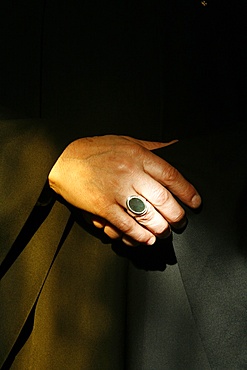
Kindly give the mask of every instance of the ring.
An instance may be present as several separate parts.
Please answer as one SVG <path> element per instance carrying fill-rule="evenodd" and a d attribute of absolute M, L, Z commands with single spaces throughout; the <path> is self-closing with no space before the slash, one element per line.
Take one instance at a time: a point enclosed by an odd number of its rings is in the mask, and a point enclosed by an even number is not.
<path fill-rule="evenodd" d="M 132 213 L 136 215 L 141 216 L 147 213 L 148 209 L 148 206 L 146 201 L 141 197 L 137 195 L 131 195 L 133 196 L 129 196 L 126 201 L 126 206 L 128 210 Z"/>

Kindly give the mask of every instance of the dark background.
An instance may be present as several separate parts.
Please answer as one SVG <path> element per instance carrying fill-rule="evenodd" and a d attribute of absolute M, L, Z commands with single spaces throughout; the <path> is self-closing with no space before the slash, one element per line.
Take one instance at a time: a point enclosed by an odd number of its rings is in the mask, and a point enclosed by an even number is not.
<path fill-rule="evenodd" d="M 234 124 L 246 119 L 246 1 L 207 0 L 207 6 L 203 6 L 199 0 L 131 1 L 88 1 L 70 0 L 49 2 L 44 0 L 36 2 L 29 0 L 4 0 L 0 6 L 0 39 L 2 52 L 0 62 L 0 105 L 9 110 L 12 116 L 51 118 L 60 122 L 62 127 L 73 127 L 81 136 L 107 133 L 126 134 L 148 139 L 165 140 L 186 136 Z"/>

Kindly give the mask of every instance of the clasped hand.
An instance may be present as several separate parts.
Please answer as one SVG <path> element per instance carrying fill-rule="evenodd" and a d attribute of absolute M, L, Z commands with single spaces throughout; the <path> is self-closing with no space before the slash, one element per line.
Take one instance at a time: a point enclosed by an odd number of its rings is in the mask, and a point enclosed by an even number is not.
<path fill-rule="evenodd" d="M 107 135 L 95 137 L 81 138 L 68 145 L 53 167 L 48 177 L 50 186 L 53 190 L 71 204 L 88 213 L 94 225 L 103 229 L 108 236 L 113 239 L 121 238 L 125 244 L 130 245 L 142 244 L 153 245 L 157 237 L 161 238 L 170 235 L 170 227 L 178 228 L 183 227 L 186 223 L 185 211 L 176 200 L 174 196 L 178 198 L 185 204 L 193 208 L 197 208 L 201 202 L 200 196 L 194 187 L 171 165 L 150 151 L 175 143 L 164 143 L 144 141 L 124 136 Z M 140 195 L 148 201 L 148 212 L 141 216 L 133 216 L 126 211 L 126 198 L 131 195 Z"/>

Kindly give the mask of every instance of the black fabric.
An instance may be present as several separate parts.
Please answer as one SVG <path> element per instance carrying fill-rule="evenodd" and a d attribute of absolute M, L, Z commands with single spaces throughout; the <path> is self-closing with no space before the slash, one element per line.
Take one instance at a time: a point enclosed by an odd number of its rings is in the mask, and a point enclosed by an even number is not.
<path fill-rule="evenodd" d="M 212 135 L 183 142 L 170 148 L 159 151 L 162 156 L 175 165 L 197 187 L 203 198 L 203 204 L 200 214 L 194 214 L 192 210 L 187 210 L 189 222 L 187 229 L 182 235 L 174 235 L 174 246 L 181 274 L 195 320 L 202 338 L 210 364 L 213 369 L 241 369 L 246 367 L 247 359 L 246 311 L 247 307 L 247 266 L 246 262 L 247 252 L 246 226 L 247 202 L 246 192 L 247 184 L 246 162 L 247 158 L 246 143 L 246 124 L 235 126 L 234 130 L 224 131 L 218 135 Z"/>
<path fill-rule="evenodd" d="M 247 132 L 246 123 L 236 124 L 234 130 L 222 130 L 216 134 L 200 136 L 185 140 L 154 152 L 176 167 L 190 181 L 196 186 L 202 196 L 203 202 L 199 210 L 193 210 L 186 207 L 188 224 L 183 233 L 174 233 L 169 239 L 157 241 L 154 247 L 126 248 L 120 243 L 113 243 L 114 251 L 130 260 L 128 291 L 127 300 L 128 304 L 127 335 L 127 362 L 130 369 L 180 369 L 182 365 L 190 369 L 234 369 L 246 368 L 247 360 L 246 310 L 247 306 L 247 266 L 246 262 L 247 252 L 246 223 L 247 205 L 247 180 L 246 163 L 247 157 L 246 144 Z M 198 332 L 192 330 L 193 324 L 188 313 L 188 303 Z M 177 263 L 181 277 L 175 267 L 166 267 Z M 182 278 L 183 289 L 178 282 Z M 187 349 L 187 342 L 192 345 Z"/>

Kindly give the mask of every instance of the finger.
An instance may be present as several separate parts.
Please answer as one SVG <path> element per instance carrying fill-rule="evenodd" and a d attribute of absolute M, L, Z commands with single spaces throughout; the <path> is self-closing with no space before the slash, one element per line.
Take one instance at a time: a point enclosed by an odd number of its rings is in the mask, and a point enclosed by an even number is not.
<path fill-rule="evenodd" d="M 168 224 L 177 229 L 184 227 L 187 221 L 186 220 L 185 211 L 168 190 L 158 182 L 148 175 L 144 173 L 141 177 L 136 175 L 135 183 L 133 185 L 132 190 L 128 190 L 128 194 L 133 195 L 133 193 L 140 195 L 146 199 L 150 204 L 150 211 L 140 218 L 136 218 L 140 224 L 146 225 L 144 226 L 156 235 L 160 235 L 165 231 L 167 234 Z M 122 194 L 117 199 L 121 205 L 126 204 L 126 200 Z"/>
<path fill-rule="evenodd" d="M 116 204 L 106 211 L 105 217 L 111 225 L 113 225 L 120 231 L 129 238 L 130 238 L 141 244 L 151 245 L 155 243 L 156 238 L 154 234 L 147 229 L 141 225 L 136 222 L 130 215 L 128 215 L 124 208 Z"/>
<path fill-rule="evenodd" d="M 167 238 L 171 233 L 171 229 L 169 224 L 165 218 L 158 212 L 154 210 L 154 207 L 152 207 L 152 211 L 147 212 L 145 215 L 141 216 L 136 216 L 135 219 L 138 223 L 144 226 L 159 238 Z"/>
<path fill-rule="evenodd" d="M 83 217 L 86 222 L 92 225 L 92 223 L 95 227 L 100 228 L 104 228 L 106 222 L 107 221 L 102 218 L 91 213 L 86 211 L 82 211 Z"/>
<path fill-rule="evenodd" d="M 146 210 L 144 210 L 144 214 L 139 215 L 135 213 L 135 211 L 130 207 L 128 201 L 127 204 L 127 211 L 137 222 L 143 226 L 144 226 L 154 234 L 160 238 L 165 237 L 170 235 L 170 228 L 168 223 L 166 219 L 154 208 L 152 204 L 148 203 L 146 199 L 139 195 L 135 194 L 137 196 L 138 200 L 142 201 L 144 206 L 146 206 Z M 133 194 L 132 197 L 129 197 L 133 199 Z"/>
<path fill-rule="evenodd" d="M 144 171 L 150 175 L 154 179 L 167 188 L 170 192 L 176 196 L 185 204 L 193 208 L 199 207 L 201 203 L 201 198 L 199 194 L 192 184 L 187 181 L 180 173 L 180 172 L 168 163 L 154 154 L 150 152 L 149 158 L 144 160 Z"/>
<path fill-rule="evenodd" d="M 138 247 L 136 246 L 140 245 L 140 243 L 129 237 L 125 235 L 123 235 L 122 240 L 122 242 L 128 246 L 134 247 Z"/>
<path fill-rule="evenodd" d="M 105 234 L 110 237 L 110 238 L 115 240 L 122 239 L 123 243 L 129 246 L 137 246 L 141 244 L 132 238 L 126 235 L 123 235 L 123 233 L 112 225 L 108 223 L 105 224 L 104 230 Z"/>
<path fill-rule="evenodd" d="M 104 229 L 105 234 L 109 236 L 112 239 L 121 239 L 123 234 L 122 232 L 112 225 L 108 223 L 106 223 Z"/>
<path fill-rule="evenodd" d="M 96 216 L 92 214 L 87 213 L 85 218 L 87 222 L 91 223 L 92 224 L 96 227 L 100 229 L 104 229 L 104 233 L 112 239 L 121 239 L 123 233 L 115 227 L 109 223 L 104 219 L 98 216 Z"/>
<path fill-rule="evenodd" d="M 114 226 L 104 218 L 84 211 L 84 216 L 87 222 L 91 223 L 96 227 L 104 230 L 105 234 L 109 236 L 112 239 L 121 239 L 123 235 L 123 231 Z M 149 233 L 147 234 L 145 228 L 134 227 L 139 224 L 134 221 L 133 229 L 128 232 L 123 238 L 123 242 L 128 245 L 134 246 L 138 245 L 142 243 L 150 245 L 155 242 L 155 237 Z M 133 218 L 127 215 L 129 223 L 133 224 Z M 117 218 L 117 224 L 122 221 L 119 215 Z M 124 226 L 123 229 L 127 231 L 128 226 Z M 111 212 L 112 215 L 119 211 L 118 209 L 116 212 Z M 114 223 L 114 219 L 112 217 L 108 217 L 112 220 Z M 135 240 L 136 237 L 139 240 Z M 120 207 L 121 212 L 122 214 L 122 210 Z"/>
<path fill-rule="evenodd" d="M 106 220 L 104 218 L 97 216 L 96 216 L 92 214 L 91 217 L 91 221 L 95 227 L 100 228 L 100 229 L 104 228 L 106 224 Z"/>

